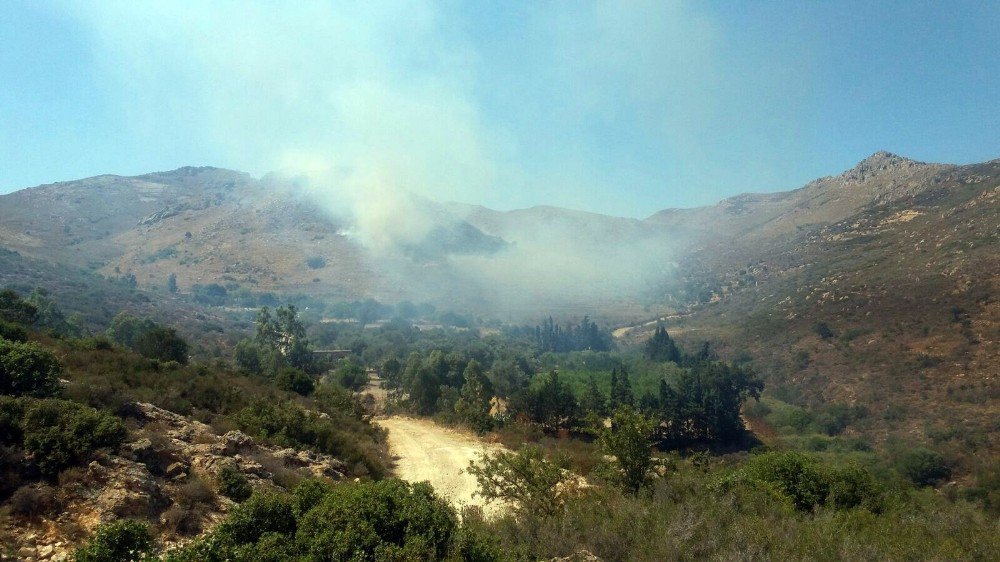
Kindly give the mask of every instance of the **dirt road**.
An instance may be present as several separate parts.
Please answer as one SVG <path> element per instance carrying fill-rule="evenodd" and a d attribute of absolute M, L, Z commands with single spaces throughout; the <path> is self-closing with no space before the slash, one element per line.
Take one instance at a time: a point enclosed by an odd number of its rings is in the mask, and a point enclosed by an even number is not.
<path fill-rule="evenodd" d="M 494 450 L 501 446 L 483 442 L 471 434 L 440 426 L 431 420 L 395 416 L 378 420 L 377 424 L 388 430 L 388 441 L 390 452 L 396 459 L 395 473 L 399 478 L 411 482 L 428 481 L 440 495 L 446 498 L 458 509 L 466 505 L 480 505 L 488 516 L 495 514 L 502 508 L 496 504 L 485 505 L 481 497 L 472 497 L 477 488 L 475 479 L 464 471 L 470 461 L 478 458 L 484 449 Z"/>

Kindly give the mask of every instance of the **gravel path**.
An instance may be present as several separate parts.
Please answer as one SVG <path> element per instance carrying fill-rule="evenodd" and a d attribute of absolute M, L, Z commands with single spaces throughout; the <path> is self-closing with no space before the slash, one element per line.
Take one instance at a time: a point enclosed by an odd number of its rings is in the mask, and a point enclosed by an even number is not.
<path fill-rule="evenodd" d="M 476 479 L 465 471 L 471 461 L 478 458 L 483 451 L 498 449 L 500 445 L 486 443 L 472 434 L 441 426 L 430 420 L 397 416 L 376 420 L 377 424 L 388 430 L 388 441 L 390 452 L 396 460 L 395 473 L 399 478 L 411 482 L 429 481 L 436 491 L 458 509 L 466 505 L 480 505 L 486 515 L 495 515 L 503 508 L 495 503 L 486 505 L 481 497 L 472 497 L 477 489 Z"/>

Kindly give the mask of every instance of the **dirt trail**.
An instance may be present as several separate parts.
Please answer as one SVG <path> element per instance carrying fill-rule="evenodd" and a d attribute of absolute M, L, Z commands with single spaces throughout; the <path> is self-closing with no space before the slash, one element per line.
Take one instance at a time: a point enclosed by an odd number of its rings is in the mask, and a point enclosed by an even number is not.
<path fill-rule="evenodd" d="M 430 420 L 396 416 L 376 420 L 377 424 L 388 430 L 388 441 L 390 452 L 396 459 L 395 473 L 398 477 L 409 482 L 428 481 L 440 495 L 444 497 L 458 509 L 466 505 L 480 505 L 486 515 L 494 515 L 503 508 L 495 503 L 486 505 L 481 497 L 472 497 L 477 488 L 475 478 L 464 471 L 472 460 L 477 459 L 484 449 L 495 450 L 501 445 L 487 443 L 470 434 L 441 426 Z"/>

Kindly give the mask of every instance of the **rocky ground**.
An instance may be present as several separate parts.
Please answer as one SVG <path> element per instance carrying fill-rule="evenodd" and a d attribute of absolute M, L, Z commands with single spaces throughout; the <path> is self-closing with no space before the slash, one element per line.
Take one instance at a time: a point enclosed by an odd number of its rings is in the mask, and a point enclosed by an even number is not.
<path fill-rule="evenodd" d="M 145 403 L 134 404 L 135 427 L 128 442 L 116 453 L 100 456 L 85 466 L 69 469 L 60 474 L 57 484 L 36 483 L 23 492 L 19 490 L 5 508 L 0 523 L 0 560 L 68 560 L 77 545 L 101 523 L 125 517 L 148 520 L 164 546 L 180 544 L 220 521 L 235 503 L 217 492 L 219 471 L 226 466 L 234 467 L 256 488 L 287 486 L 306 476 L 338 480 L 345 478 L 345 463 L 327 455 L 263 445 L 238 430 L 218 434 L 207 425 Z M 26 509 L 11 505 L 17 500 L 33 509 Z"/>

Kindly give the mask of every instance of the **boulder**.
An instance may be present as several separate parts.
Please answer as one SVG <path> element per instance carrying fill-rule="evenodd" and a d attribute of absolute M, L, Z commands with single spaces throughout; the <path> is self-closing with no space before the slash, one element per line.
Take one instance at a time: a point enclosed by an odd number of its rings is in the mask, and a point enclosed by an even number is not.
<path fill-rule="evenodd" d="M 251 450 L 254 446 L 254 441 L 250 436 L 238 430 L 228 432 L 222 436 L 224 447 L 224 454 L 231 455 L 241 452 Z"/>

